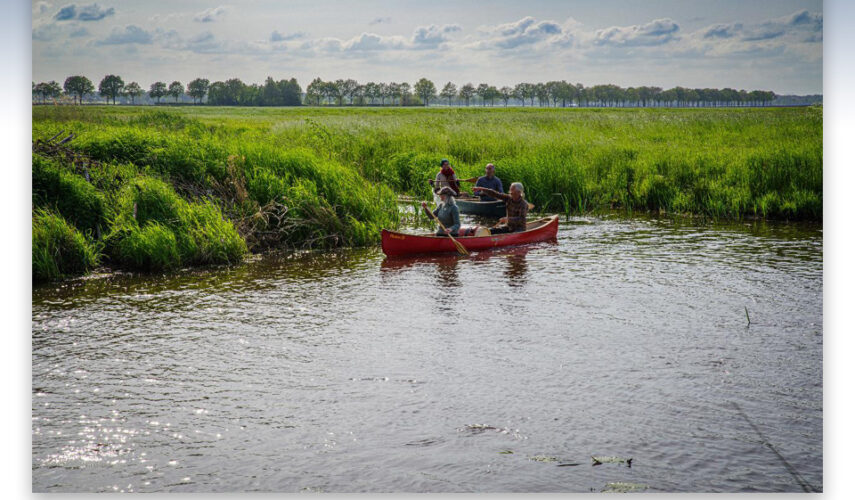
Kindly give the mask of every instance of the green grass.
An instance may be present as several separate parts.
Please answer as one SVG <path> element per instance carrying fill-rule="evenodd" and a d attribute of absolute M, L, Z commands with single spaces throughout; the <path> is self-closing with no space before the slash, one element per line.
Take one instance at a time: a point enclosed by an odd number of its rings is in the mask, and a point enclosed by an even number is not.
<path fill-rule="evenodd" d="M 96 266 L 99 261 L 99 254 L 98 245 L 68 223 L 60 216 L 43 209 L 37 209 L 33 212 L 32 221 L 32 271 L 34 281 L 56 280 L 65 277 L 85 274 Z"/>
<path fill-rule="evenodd" d="M 230 221 L 225 220 L 219 207 L 210 201 L 189 202 L 178 196 L 170 185 L 158 179 L 147 177 L 139 177 L 125 185 L 116 196 L 117 211 L 111 225 L 112 229 L 105 239 L 107 254 L 111 261 L 126 267 L 152 271 L 176 268 L 185 265 L 237 263 L 247 251 L 246 244 Z"/>
<path fill-rule="evenodd" d="M 87 182 L 82 176 L 64 168 L 55 162 L 33 154 L 32 161 L 32 188 L 33 206 L 49 208 L 60 214 L 75 226 L 79 230 L 91 235 L 96 235 L 98 227 L 104 223 L 106 212 L 104 196 L 92 185 Z"/>
<path fill-rule="evenodd" d="M 822 109 L 817 107 L 776 109 L 630 109 L 452 108 L 448 109 L 179 107 L 159 110 L 118 106 L 52 107 L 33 107 L 33 137 L 42 139 L 70 129 L 78 136 L 69 146 L 102 162 L 102 168 L 92 171 L 92 184 L 104 197 L 114 239 L 137 230 L 123 253 L 109 254 L 111 259 L 132 267 L 158 269 L 186 263 L 231 262 L 238 254 L 233 243 L 216 245 L 225 226 L 213 224 L 216 215 L 189 217 L 190 207 L 209 206 L 234 226 L 252 250 L 273 246 L 296 248 L 370 245 L 378 241 L 381 227 L 396 227 L 400 216 L 395 200 L 396 192 L 427 199 L 431 192 L 426 180 L 435 176 L 440 158 L 449 158 L 461 177 L 480 175 L 486 162 L 494 163 L 506 189 L 512 180 L 524 183 L 527 198 L 541 211 L 575 213 L 614 209 L 700 215 L 710 217 L 822 220 Z M 57 205 L 67 192 L 85 192 L 81 187 L 39 197 L 42 204 L 66 213 L 68 209 Z M 143 181 L 156 203 L 129 192 Z M 139 204 L 136 230 L 129 220 L 131 197 Z M 146 260 L 138 257 L 163 246 L 163 256 Z M 161 179 L 160 188 L 144 179 Z"/>

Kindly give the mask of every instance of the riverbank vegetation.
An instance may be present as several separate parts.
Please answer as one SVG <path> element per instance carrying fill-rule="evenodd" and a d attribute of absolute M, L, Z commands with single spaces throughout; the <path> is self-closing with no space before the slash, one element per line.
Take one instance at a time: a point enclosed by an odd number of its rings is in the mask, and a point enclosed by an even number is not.
<path fill-rule="evenodd" d="M 398 226 L 397 193 L 428 200 L 431 191 L 426 181 L 435 175 L 440 158 L 449 158 L 461 178 L 480 175 L 486 162 L 494 163 L 506 187 L 512 180 L 524 183 L 527 198 L 543 212 L 579 213 L 605 209 L 691 214 L 720 218 L 752 217 L 822 221 L 822 108 L 758 109 L 474 109 L 364 109 L 187 107 L 156 110 L 124 107 L 33 107 L 33 139 L 61 139 L 73 131 L 75 137 L 62 146 L 81 158 L 77 162 L 45 153 L 33 155 L 33 207 L 62 218 L 98 253 L 98 262 L 136 269 L 159 270 L 188 265 L 237 262 L 245 252 L 271 247 L 310 248 L 368 245 L 378 241 L 380 228 Z M 34 278 L 52 279 L 57 275 L 35 270 L 36 253 L 49 255 L 44 242 L 35 240 L 36 216 L 34 211 Z M 85 266 L 59 273 L 84 272 Z"/>

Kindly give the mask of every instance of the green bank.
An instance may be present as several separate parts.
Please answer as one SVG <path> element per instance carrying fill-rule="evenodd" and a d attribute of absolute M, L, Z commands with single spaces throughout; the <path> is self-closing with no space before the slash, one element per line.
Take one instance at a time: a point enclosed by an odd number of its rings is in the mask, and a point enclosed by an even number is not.
<path fill-rule="evenodd" d="M 33 155 L 34 279 L 50 279 L 83 273 L 100 264 L 152 271 L 195 265 L 238 262 L 246 252 L 270 248 L 325 248 L 376 244 L 381 227 L 396 227 L 400 221 L 396 193 L 426 198 L 440 158 L 449 158 L 461 177 L 477 176 L 490 161 L 507 186 L 512 180 L 524 183 L 527 198 L 544 212 L 578 213 L 605 210 L 638 211 L 737 219 L 745 217 L 822 221 L 822 108 L 685 109 L 391 108 L 264 108 L 85 106 L 37 106 L 33 108 L 33 139 L 63 138 L 73 131 L 75 138 L 62 146 L 84 158 L 77 162 L 43 152 Z M 60 219 L 84 241 L 94 258 L 72 267 L 34 265 L 37 259 L 61 258 L 66 250 L 49 249 L 34 237 L 48 215 Z"/>

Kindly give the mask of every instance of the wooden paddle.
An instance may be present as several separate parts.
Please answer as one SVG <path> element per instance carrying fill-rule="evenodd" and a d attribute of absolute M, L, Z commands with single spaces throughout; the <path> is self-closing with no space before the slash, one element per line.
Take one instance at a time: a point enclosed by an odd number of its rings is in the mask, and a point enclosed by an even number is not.
<path fill-rule="evenodd" d="M 455 179 L 459 182 L 463 182 L 472 183 L 477 182 L 478 178 L 479 177 L 470 177 L 472 178 L 462 179 Z M 448 184 L 452 181 L 448 180 L 442 181 L 438 181 L 435 179 L 429 179 L 429 183 L 432 184 L 438 183 L 439 184 Z"/>
<path fill-rule="evenodd" d="M 458 241 L 455 239 L 434 213 L 427 209 L 425 204 L 423 204 L 426 210 L 445 232 L 446 234 L 451 240 L 460 254 L 469 256 L 468 250 Z"/>

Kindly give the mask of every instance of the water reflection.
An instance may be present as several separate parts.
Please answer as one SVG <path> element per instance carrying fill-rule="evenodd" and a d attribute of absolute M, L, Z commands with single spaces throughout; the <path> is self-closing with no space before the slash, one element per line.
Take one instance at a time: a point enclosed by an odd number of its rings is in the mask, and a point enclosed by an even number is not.
<path fill-rule="evenodd" d="M 509 286 L 521 286 L 526 284 L 529 270 L 527 254 L 533 250 L 556 244 L 548 242 L 540 244 L 506 248 L 476 252 L 467 257 L 453 254 L 410 256 L 387 258 L 381 263 L 381 275 L 393 275 L 405 270 L 431 266 L 437 279 L 436 286 L 446 288 L 453 288 L 460 287 L 459 266 L 461 261 L 479 264 L 493 263 L 497 264 L 503 261 L 507 264 L 502 271 L 502 275 L 506 278 Z M 498 266 L 491 266 L 482 271 L 488 273 L 498 271 Z"/>
<path fill-rule="evenodd" d="M 513 252 L 509 252 L 507 256 L 507 267 L 504 273 L 508 280 L 508 284 L 513 287 L 525 285 L 527 281 L 528 265 L 526 256 L 530 249 L 528 248 L 520 248 Z"/>

